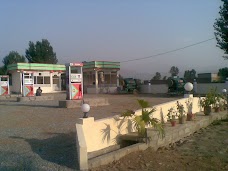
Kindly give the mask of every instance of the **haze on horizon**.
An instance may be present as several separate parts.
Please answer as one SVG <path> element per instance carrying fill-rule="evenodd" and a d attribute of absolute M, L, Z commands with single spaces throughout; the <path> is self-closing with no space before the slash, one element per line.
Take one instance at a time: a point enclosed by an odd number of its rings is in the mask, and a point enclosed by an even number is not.
<path fill-rule="evenodd" d="M 100 60 L 111 61 L 123 61 L 145 57 L 179 48 L 205 40 L 215 37 L 213 25 L 215 20 L 219 15 L 220 0 L 196 0 L 188 1 L 178 0 L 168 1 L 162 0 L 158 1 L 120 0 L 96 0 L 81 1 L 77 0 L 60 1 L 62 0 L 48 1 L 43 0 L 35 1 L 24 0 L 16 1 L 9 1 L 5 0 L 0 2 L 0 19 L 1 23 L 0 32 L 0 61 L 11 51 L 17 51 L 23 56 L 30 40 L 34 42 L 46 39 L 50 42 L 56 53 L 60 64 L 71 62 Z M 204 72 L 218 72 L 218 68 L 228 67 L 228 60 L 222 59 L 223 53 L 216 45 L 215 39 L 199 45 L 171 53 L 143 60 L 121 63 L 121 73 L 125 76 L 137 77 L 143 79 L 150 79 L 156 72 L 160 72 L 162 76 L 169 76 L 169 71 L 172 66 L 177 66 L 180 70 L 182 76 L 185 70 L 195 69 L 197 73 Z"/>

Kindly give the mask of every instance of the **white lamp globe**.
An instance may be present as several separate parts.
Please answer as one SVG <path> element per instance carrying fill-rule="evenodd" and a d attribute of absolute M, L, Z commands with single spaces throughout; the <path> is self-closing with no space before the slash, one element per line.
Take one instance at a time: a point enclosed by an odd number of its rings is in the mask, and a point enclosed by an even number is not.
<path fill-rule="evenodd" d="M 221 91 L 225 94 L 227 91 L 228 90 L 224 89 Z"/>
<path fill-rule="evenodd" d="M 87 113 L 90 111 L 90 105 L 86 104 L 82 104 L 81 108 L 82 112 Z"/>
<path fill-rule="evenodd" d="M 184 86 L 185 90 L 190 92 L 193 88 L 193 84 L 189 82 L 187 82 Z"/>

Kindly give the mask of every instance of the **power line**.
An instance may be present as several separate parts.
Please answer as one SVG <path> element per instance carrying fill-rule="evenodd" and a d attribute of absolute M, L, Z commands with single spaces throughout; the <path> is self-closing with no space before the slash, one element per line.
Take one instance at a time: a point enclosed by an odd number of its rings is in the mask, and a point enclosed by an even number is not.
<path fill-rule="evenodd" d="M 158 56 L 174 52 L 188 48 L 194 46 L 204 43 L 211 40 L 215 39 L 216 38 L 212 38 L 202 41 L 189 45 L 179 48 L 165 52 L 160 53 L 146 57 L 139 58 L 127 60 L 125 61 L 121 61 L 121 63 L 130 62 L 140 60 L 142 60 Z"/>

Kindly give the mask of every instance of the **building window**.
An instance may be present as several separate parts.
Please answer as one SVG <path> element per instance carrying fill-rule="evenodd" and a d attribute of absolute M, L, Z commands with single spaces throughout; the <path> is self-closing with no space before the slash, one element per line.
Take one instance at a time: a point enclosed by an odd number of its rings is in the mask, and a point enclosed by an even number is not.
<path fill-rule="evenodd" d="M 50 77 L 46 76 L 44 76 L 44 84 L 50 84 Z"/>
<path fill-rule="evenodd" d="M 37 80 L 35 75 L 34 78 L 34 84 L 37 84 Z"/>
<path fill-rule="evenodd" d="M 50 77 L 48 76 L 34 76 L 34 84 L 50 84 Z"/>
<path fill-rule="evenodd" d="M 43 84 L 43 76 L 37 76 L 37 84 Z"/>
<path fill-rule="evenodd" d="M 56 75 L 54 75 L 53 78 L 53 84 L 59 84 L 59 77 Z"/>

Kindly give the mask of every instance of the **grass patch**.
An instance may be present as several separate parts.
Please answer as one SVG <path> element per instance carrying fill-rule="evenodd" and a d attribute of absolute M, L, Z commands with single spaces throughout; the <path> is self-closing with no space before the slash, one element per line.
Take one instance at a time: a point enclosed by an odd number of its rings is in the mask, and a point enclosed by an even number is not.
<path fill-rule="evenodd" d="M 211 123 L 213 124 L 211 125 L 221 125 L 223 121 L 224 122 L 228 122 L 228 116 L 227 118 L 219 120 L 217 119 Z"/>
<path fill-rule="evenodd" d="M 221 125 L 222 124 L 222 120 L 216 120 L 212 122 L 212 125 Z"/>
<path fill-rule="evenodd" d="M 227 118 L 220 120 L 223 122 L 228 122 L 228 116 Z"/>

